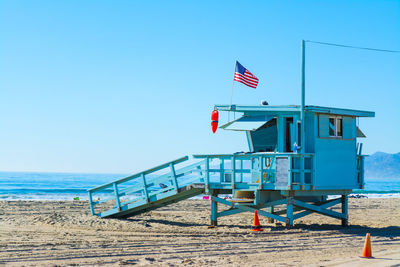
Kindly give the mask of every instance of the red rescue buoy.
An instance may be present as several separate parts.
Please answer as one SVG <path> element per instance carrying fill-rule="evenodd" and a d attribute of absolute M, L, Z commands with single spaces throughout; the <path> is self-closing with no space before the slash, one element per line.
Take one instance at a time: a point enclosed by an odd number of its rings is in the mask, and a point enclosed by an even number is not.
<path fill-rule="evenodd" d="M 211 116 L 211 128 L 213 133 L 215 133 L 218 127 L 218 120 L 219 114 L 217 109 L 214 109 Z"/>

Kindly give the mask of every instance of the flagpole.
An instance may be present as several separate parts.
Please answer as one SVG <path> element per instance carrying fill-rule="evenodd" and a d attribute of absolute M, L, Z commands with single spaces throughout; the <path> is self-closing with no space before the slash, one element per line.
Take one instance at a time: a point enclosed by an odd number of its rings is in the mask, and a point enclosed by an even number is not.
<path fill-rule="evenodd" d="M 234 78 L 232 81 L 232 88 L 230 102 L 230 109 L 232 105 L 233 94 L 234 88 Z M 236 62 L 238 61 L 235 61 L 235 64 L 234 73 L 235 75 L 236 67 Z"/>
<path fill-rule="evenodd" d="M 234 78 L 232 81 L 232 87 L 230 101 L 230 108 L 228 109 L 231 110 L 232 106 L 233 93 L 234 89 Z M 230 111 L 229 111 L 228 116 L 228 122 L 230 119 Z M 235 65 L 234 72 L 235 74 L 236 68 L 236 62 L 238 61 L 235 61 Z"/>
<path fill-rule="evenodd" d="M 230 109 L 232 105 L 233 92 L 234 90 L 234 80 L 233 78 L 232 83 L 231 97 L 230 100 Z"/>

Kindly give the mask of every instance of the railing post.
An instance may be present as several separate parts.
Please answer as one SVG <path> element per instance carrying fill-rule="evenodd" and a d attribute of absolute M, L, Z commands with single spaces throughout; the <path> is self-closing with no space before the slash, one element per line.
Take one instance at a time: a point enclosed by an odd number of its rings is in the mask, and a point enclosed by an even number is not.
<path fill-rule="evenodd" d="M 259 184 L 259 188 L 262 189 L 263 181 L 264 177 L 263 176 L 264 172 L 263 163 L 263 156 L 261 156 L 259 157 L 260 167 L 260 175 Z"/>
<path fill-rule="evenodd" d="M 175 167 L 174 169 L 174 164 L 172 163 L 168 164 L 170 165 L 171 174 L 173 186 L 174 186 L 175 190 L 178 190 L 178 184 L 176 176 Z"/>
<path fill-rule="evenodd" d="M 271 160 L 270 171 L 272 179 L 273 177 L 272 182 L 275 183 L 276 181 L 276 153 L 275 153 Z M 275 169 L 274 169 L 272 168 L 272 164 L 275 164 Z M 274 171 L 275 170 L 275 173 Z"/>
<path fill-rule="evenodd" d="M 224 160 L 222 157 L 220 165 L 220 183 L 224 182 Z"/>
<path fill-rule="evenodd" d="M 240 171 L 241 169 L 240 178 L 240 183 L 244 182 L 243 181 L 243 170 L 244 172 L 243 167 L 243 161 L 241 158 L 240 163 Z"/>
<path fill-rule="evenodd" d="M 144 173 L 142 173 L 141 176 L 143 185 L 144 193 L 146 201 L 147 202 L 149 202 L 149 198 L 148 193 L 146 179 Z"/>
<path fill-rule="evenodd" d="M 304 189 L 305 179 L 305 154 L 301 153 L 300 156 L 300 188 L 303 189 Z"/>
<path fill-rule="evenodd" d="M 209 191 L 209 160 L 208 155 L 205 160 L 205 190 L 207 194 Z"/>
<path fill-rule="evenodd" d="M 232 174 L 231 181 L 232 189 L 235 189 L 235 185 L 236 171 L 236 167 L 235 156 L 233 155 L 231 159 L 232 163 L 231 162 L 232 166 Z"/>
<path fill-rule="evenodd" d="M 121 208 L 121 204 L 120 202 L 118 190 L 117 183 L 114 182 L 113 185 L 115 197 L 116 204 L 118 209 L 120 210 Z"/>
<path fill-rule="evenodd" d="M 312 164 L 311 179 L 311 189 L 314 190 L 315 188 L 315 178 L 316 162 L 316 158 L 314 153 L 312 156 Z"/>
<path fill-rule="evenodd" d="M 90 191 L 88 191 L 89 196 L 89 200 L 91 215 L 95 215 L 93 203 L 92 196 L 92 192 Z"/>
<path fill-rule="evenodd" d="M 293 163 L 292 160 L 293 162 L 293 157 L 290 155 L 288 155 L 288 189 L 291 190 L 292 188 L 293 177 L 292 168 Z"/>

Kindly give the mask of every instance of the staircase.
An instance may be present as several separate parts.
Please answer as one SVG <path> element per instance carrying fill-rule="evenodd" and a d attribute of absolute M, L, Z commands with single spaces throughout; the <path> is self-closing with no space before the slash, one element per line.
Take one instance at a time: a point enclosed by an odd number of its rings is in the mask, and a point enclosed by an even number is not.
<path fill-rule="evenodd" d="M 90 208 L 92 215 L 96 215 L 104 218 L 108 217 L 121 218 L 125 218 L 142 213 L 201 194 L 204 192 L 204 173 L 201 168 L 206 164 L 204 160 L 179 169 L 176 168 L 177 165 L 188 160 L 188 156 L 186 156 L 153 168 L 88 190 L 89 196 Z"/>

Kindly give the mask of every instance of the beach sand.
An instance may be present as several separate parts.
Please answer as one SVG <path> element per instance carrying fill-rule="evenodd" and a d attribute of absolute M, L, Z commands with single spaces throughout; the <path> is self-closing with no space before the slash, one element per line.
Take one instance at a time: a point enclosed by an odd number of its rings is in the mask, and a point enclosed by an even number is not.
<path fill-rule="evenodd" d="M 210 212 L 209 201 L 201 200 L 187 200 L 125 220 L 111 219 L 102 219 L 89 214 L 88 202 L 82 201 L 0 201 L 0 265 L 20 266 L 67 265 L 105 265 L 116 266 L 131 265 L 144 266 L 148 265 L 165 266 L 295 266 L 303 265 L 318 266 L 398 266 L 400 262 L 400 197 L 390 199 L 349 199 L 349 227 L 342 227 L 339 220 L 319 215 L 312 215 L 296 221 L 294 228 L 288 230 L 281 224 L 268 224 L 266 218 L 260 216 L 260 221 L 264 228 L 263 232 L 251 232 L 250 228 L 253 222 L 253 214 L 246 213 L 220 218 L 218 228 L 208 229 Z M 360 259 L 366 232 L 371 232 L 373 259 Z"/>

